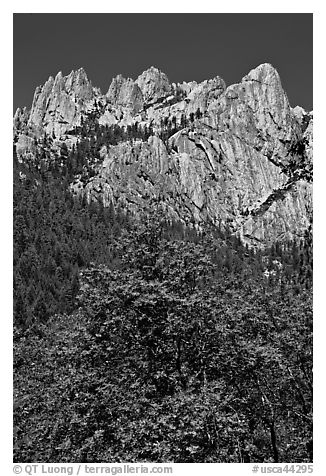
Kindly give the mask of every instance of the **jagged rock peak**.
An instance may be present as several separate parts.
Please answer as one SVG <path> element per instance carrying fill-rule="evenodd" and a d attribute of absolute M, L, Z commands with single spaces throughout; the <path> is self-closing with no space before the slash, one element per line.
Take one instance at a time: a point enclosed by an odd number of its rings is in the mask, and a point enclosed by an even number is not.
<path fill-rule="evenodd" d="M 141 91 L 138 85 L 130 78 L 125 78 L 119 73 L 112 81 L 108 91 L 106 95 L 110 103 L 117 106 L 121 106 L 126 107 L 130 109 L 132 113 L 138 112 L 143 106 L 143 96 Z"/>
<path fill-rule="evenodd" d="M 290 140 L 290 135 L 294 134 L 293 126 L 294 117 L 286 94 L 283 89 L 279 75 L 276 69 L 270 63 L 264 63 L 251 70 L 242 80 L 240 83 L 230 85 L 226 90 L 222 100 L 224 107 L 230 107 L 231 117 L 233 118 L 233 122 L 237 122 L 242 117 L 242 123 L 244 127 L 243 133 L 247 136 L 246 124 L 249 121 L 247 116 L 253 114 L 255 118 L 255 126 L 263 135 L 267 133 L 275 138 L 279 136 L 280 126 L 284 134 L 283 140 Z"/>
<path fill-rule="evenodd" d="M 37 87 L 35 93 L 33 103 L 41 93 L 47 96 L 57 94 L 59 90 L 73 95 L 81 99 L 91 99 L 93 92 L 93 88 L 90 80 L 89 80 L 85 71 L 82 67 L 77 70 L 72 70 L 69 75 L 65 76 L 63 75 L 62 70 L 58 72 L 55 77 L 50 76 L 44 85 Z"/>
<path fill-rule="evenodd" d="M 85 71 L 83 68 L 80 68 L 76 71 L 71 71 L 71 73 L 66 77 L 65 84 L 67 90 L 79 90 L 85 88 L 88 90 L 92 90 L 92 86 L 90 80 L 89 80 Z"/>
<path fill-rule="evenodd" d="M 166 74 L 159 70 L 158 68 L 152 66 L 145 71 L 137 78 L 136 83 L 139 87 L 142 92 L 145 102 L 154 102 L 168 95 L 172 94 L 173 89 Z"/>
<path fill-rule="evenodd" d="M 83 68 L 81 68 L 76 71 L 71 71 L 70 75 L 64 76 L 60 70 L 54 78 L 51 75 L 44 85 L 36 88 L 28 123 L 37 135 L 42 133 L 42 129 L 49 134 L 53 133 L 57 136 L 59 136 L 72 126 L 79 123 L 82 112 L 93 99 L 95 95 L 95 91 Z"/>

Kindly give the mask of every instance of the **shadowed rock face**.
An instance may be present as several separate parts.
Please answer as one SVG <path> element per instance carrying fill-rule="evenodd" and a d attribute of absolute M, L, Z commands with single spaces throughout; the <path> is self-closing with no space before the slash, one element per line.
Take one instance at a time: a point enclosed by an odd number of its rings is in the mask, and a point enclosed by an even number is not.
<path fill-rule="evenodd" d="M 17 148 L 23 156 L 29 146 L 28 140 L 35 134 L 51 133 L 62 141 L 69 137 L 69 130 L 90 112 L 96 112 L 100 124 L 107 124 L 151 126 L 154 132 L 147 140 L 129 140 L 114 146 L 108 144 L 101 149 L 102 162 L 97 167 L 95 176 L 85 183 L 76 178 L 70 189 L 75 193 L 85 193 L 89 200 L 101 200 L 106 205 L 120 203 L 137 214 L 150 200 L 158 200 L 164 205 L 169 216 L 200 225 L 207 221 L 228 226 L 247 243 L 261 246 L 278 240 L 301 238 L 311 221 L 312 114 L 298 107 L 291 109 L 277 72 L 270 64 L 263 64 L 254 69 L 237 84 L 227 87 L 222 79 L 218 77 L 199 83 L 170 84 L 167 75 L 152 67 L 139 76 L 136 81 L 118 76 L 113 80 L 105 97 L 92 87 L 84 71 L 73 72 L 67 77 L 50 78 L 43 87 L 36 90 L 30 115 L 18 111 L 15 116 L 16 132 L 18 136 Z M 177 125 L 178 132 L 163 141 L 163 124 L 169 121 Z"/>

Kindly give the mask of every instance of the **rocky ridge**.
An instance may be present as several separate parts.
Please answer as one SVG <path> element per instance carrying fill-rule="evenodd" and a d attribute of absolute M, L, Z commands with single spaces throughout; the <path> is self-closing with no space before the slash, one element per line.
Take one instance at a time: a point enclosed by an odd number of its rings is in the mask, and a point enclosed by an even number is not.
<path fill-rule="evenodd" d="M 14 132 L 17 153 L 21 160 L 29 160 L 40 146 L 45 135 L 52 137 L 54 151 L 63 143 L 70 147 L 80 139 L 75 129 L 91 117 L 101 127 L 117 126 L 124 128 L 135 126 L 140 129 L 150 128 L 152 134 L 145 138 L 129 138 L 115 145 L 108 143 L 101 146 L 94 176 L 85 182 L 77 176 L 71 186 L 72 193 L 85 194 L 89 200 L 101 200 L 105 205 L 120 204 L 137 214 L 147 203 L 157 200 L 164 206 L 169 217 L 200 225 L 207 221 L 228 227 L 250 245 L 264 245 L 278 240 L 300 238 L 310 225 L 312 208 L 311 190 L 312 152 L 312 114 L 299 107 L 291 108 L 277 72 L 270 64 L 262 64 L 251 71 L 239 83 L 227 87 L 220 77 L 198 83 L 171 84 L 165 74 L 152 66 L 135 80 L 119 75 L 113 79 L 106 95 L 94 88 L 82 68 L 65 77 L 60 73 L 35 91 L 31 111 L 17 109 L 14 119 Z"/>

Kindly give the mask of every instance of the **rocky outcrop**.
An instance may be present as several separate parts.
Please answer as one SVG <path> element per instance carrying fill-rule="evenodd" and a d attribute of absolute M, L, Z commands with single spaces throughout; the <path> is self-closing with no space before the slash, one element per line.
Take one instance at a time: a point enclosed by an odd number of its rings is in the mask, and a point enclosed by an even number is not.
<path fill-rule="evenodd" d="M 84 70 L 81 68 L 77 71 L 73 71 L 67 76 L 63 76 L 60 71 L 55 78 L 50 77 L 43 87 L 38 87 L 35 92 L 28 122 L 29 129 L 38 136 L 44 133 L 60 137 L 73 127 L 80 124 L 81 118 L 84 113 L 92 109 L 94 105 L 95 92 Z"/>
<path fill-rule="evenodd" d="M 172 92 L 172 87 L 165 73 L 154 67 L 150 67 L 149 69 L 145 71 L 137 78 L 136 83 L 139 87 L 142 93 L 145 103 L 149 104 L 154 103 L 163 98 L 170 95 Z"/>
<path fill-rule="evenodd" d="M 188 119 L 198 114 L 202 115 L 207 114 L 209 106 L 224 92 L 226 87 L 225 82 L 219 77 L 217 77 L 198 84 L 196 82 L 179 84 L 173 85 L 173 96 L 167 96 L 157 103 L 146 107 L 146 117 L 155 127 L 161 128 L 161 123 L 174 117 L 177 123 L 181 124 L 183 116 Z"/>
<path fill-rule="evenodd" d="M 26 132 L 27 130 L 27 126 L 29 115 L 29 110 L 25 107 L 23 108 L 17 108 L 17 109 L 14 115 L 13 125 L 14 129 L 14 134 L 21 134 Z"/>
<path fill-rule="evenodd" d="M 101 159 L 92 177 L 87 180 L 76 177 L 71 187 L 73 193 L 86 195 L 89 200 L 100 200 L 106 205 L 119 204 L 137 214 L 149 202 L 157 200 L 165 207 L 168 216 L 200 226 L 207 221 L 227 227 L 251 245 L 263 246 L 276 240 L 295 239 L 303 236 L 311 221 L 312 114 L 298 107 L 291 108 L 277 72 L 270 64 L 262 64 L 251 71 L 239 83 L 227 87 L 220 77 L 198 83 L 170 84 L 166 75 L 152 66 L 134 81 L 120 75 L 113 79 L 106 96 L 102 96 L 90 84 L 85 73 L 80 70 L 66 77 L 50 78 L 44 86 L 36 91 L 27 126 L 60 137 L 66 134 L 64 139 L 69 148 L 69 127 L 78 124 L 91 111 L 100 125 L 136 126 L 153 130 L 150 137 L 136 139 L 131 137 L 117 145 L 105 144 L 100 151 Z M 19 134 L 20 150 L 28 146 L 31 134 Z M 26 124 L 26 116 L 19 112 L 15 116 L 16 124 Z"/>
<path fill-rule="evenodd" d="M 201 225 L 206 222 L 225 225 L 236 233 L 240 234 L 244 241 L 252 245 L 269 243 L 275 240 L 291 239 L 300 236 L 309 225 L 310 216 L 308 212 L 311 207 L 311 185 L 303 181 L 294 182 L 266 157 L 238 138 L 230 136 L 212 139 L 207 139 L 204 135 L 188 130 L 183 130 L 170 138 L 168 149 L 159 137 L 150 137 L 147 142 L 121 143 L 116 146 L 102 149 L 103 162 L 95 178 L 89 181 L 84 190 L 88 198 L 103 201 L 106 206 L 111 202 L 128 208 L 135 213 L 145 206 L 148 201 L 155 199 L 165 206 L 167 213 L 173 218 Z M 72 188 L 78 193 L 80 185 L 77 181 Z"/>
<path fill-rule="evenodd" d="M 106 96 L 110 104 L 112 105 L 129 109 L 132 114 L 136 114 L 143 108 L 144 102 L 143 96 L 141 90 L 138 85 L 131 78 L 126 79 L 119 74 L 117 77 L 113 79 Z"/>
<path fill-rule="evenodd" d="M 264 64 L 253 70 L 238 84 L 230 86 L 219 99 L 211 104 L 209 108 L 209 117 L 207 123 L 212 127 L 227 135 L 233 135 L 246 142 L 273 162 L 282 163 L 287 161 L 287 154 L 290 144 L 297 142 L 301 135 L 301 130 L 294 118 L 286 95 L 283 90 L 279 76 L 276 70 L 270 64 Z"/>
<path fill-rule="evenodd" d="M 218 76 L 210 80 L 206 80 L 191 89 L 189 93 L 186 97 L 185 101 L 188 107 L 186 108 L 188 116 L 191 112 L 195 113 L 199 110 L 204 113 L 209 107 L 213 101 L 219 98 L 221 94 L 225 91 L 226 85 L 223 79 Z"/>

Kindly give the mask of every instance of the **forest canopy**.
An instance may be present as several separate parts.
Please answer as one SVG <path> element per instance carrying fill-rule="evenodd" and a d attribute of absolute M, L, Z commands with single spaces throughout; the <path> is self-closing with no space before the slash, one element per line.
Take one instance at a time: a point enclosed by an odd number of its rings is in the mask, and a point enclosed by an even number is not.
<path fill-rule="evenodd" d="M 21 163 L 14 156 L 14 422 L 15 426 L 14 459 L 18 462 L 137 462 L 306 462 L 312 460 L 312 243 L 310 231 L 301 242 L 278 243 L 265 250 L 251 250 L 226 228 L 208 226 L 199 231 L 167 219 L 162 208 L 150 204 L 139 220 L 120 209 L 72 196 L 68 186 L 77 169 L 83 170 L 83 152 L 60 150 L 65 159 L 64 170 L 56 162 L 40 165 Z"/>

